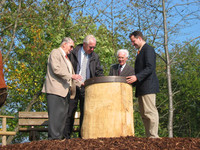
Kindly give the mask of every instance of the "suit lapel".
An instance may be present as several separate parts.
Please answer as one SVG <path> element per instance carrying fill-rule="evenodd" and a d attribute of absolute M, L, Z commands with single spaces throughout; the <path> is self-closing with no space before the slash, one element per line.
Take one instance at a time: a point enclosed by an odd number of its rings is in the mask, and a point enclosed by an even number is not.
<path fill-rule="evenodd" d="M 69 72 L 72 73 L 73 68 L 71 63 L 69 59 L 67 60 L 63 53 L 61 48 L 59 48 L 60 53 L 62 58 L 64 61 Z M 69 66 L 72 68 L 71 70 L 69 67 Z"/>
<path fill-rule="evenodd" d="M 119 76 L 118 75 L 119 64 L 117 64 L 114 66 L 113 73 L 115 76 Z"/>
<path fill-rule="evenodd" d="M 63 53 L 61 49 L 59 47 L 60 54 L 62 58 L 66 64 L 66 66 L 69 72 L 73 74 L 75 74 L 73 67 L 70 60 L 69 59 L 67 60 Z M 76 92 L 76 88 L 75 81 L 73 80 L 71 80 L 71 85 L 70 92 L 71 90 L 70 98 L 73 99 L 74 99 Z"/>

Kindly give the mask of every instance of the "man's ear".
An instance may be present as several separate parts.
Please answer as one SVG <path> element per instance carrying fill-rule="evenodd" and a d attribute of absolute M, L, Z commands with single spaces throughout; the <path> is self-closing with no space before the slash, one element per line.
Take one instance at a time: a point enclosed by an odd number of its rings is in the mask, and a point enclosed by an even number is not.
<path fill-rule="evenodd" d="M 141 42 L 142 40 L 142 39 L 139 35 L 138 37 Z"/>

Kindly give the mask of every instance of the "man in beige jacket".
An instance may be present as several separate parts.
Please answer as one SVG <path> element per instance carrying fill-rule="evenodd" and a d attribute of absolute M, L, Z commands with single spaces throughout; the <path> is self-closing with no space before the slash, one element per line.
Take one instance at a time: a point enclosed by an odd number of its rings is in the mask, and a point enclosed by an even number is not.
<path fill-rule="evenodd" d="M 54 49 L 50 54 L 48 59 L 47 70 L 46 79 L 44 83 L 42 91 L 43 93 L 47 93 L 47 106 L 49 119 L 48 132 L 48 138 L 51 139 L 60 139 L 64 138 L 64 130 L 69 104 L 70 97 L 72 99 L 73 99 L 76 93 L 76 85 L 80 86 L 82 82 L 78 82 L 83 78 L 79 75 L 75 74 L 71 63 L 67 56 L 73 49 L 74 45 L 74 43 L 72 39 L 68 37 L 67 37 L 62 40 L 61 46 L 58 49 Z"/>

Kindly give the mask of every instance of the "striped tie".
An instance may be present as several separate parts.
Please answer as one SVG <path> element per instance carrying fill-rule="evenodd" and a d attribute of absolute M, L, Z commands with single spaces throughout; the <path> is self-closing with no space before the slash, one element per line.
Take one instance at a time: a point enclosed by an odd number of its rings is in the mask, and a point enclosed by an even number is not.
<path fill-rule="evenodd" d="M 86 74 L 87 60 L 87 55 L 88 54 L 84 53 L 84 56 L 82 61 L 81 70 L 82 81 L 84 82 L 86 79 Z"/>

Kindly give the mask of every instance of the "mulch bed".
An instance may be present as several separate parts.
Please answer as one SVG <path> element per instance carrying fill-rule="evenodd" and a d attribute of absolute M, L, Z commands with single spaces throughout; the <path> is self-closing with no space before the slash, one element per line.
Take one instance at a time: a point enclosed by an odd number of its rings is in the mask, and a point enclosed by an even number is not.
<path fill-rule="evenodd" d="M 47 140 L 35 141 L 27 143 L 17 144 L 13 144 L 1 147 L 0 145 L 0 150 L 51 150 L 49 149 L 58 150 L 63 150 L 61 149 L 70 150 L 200 150 L 200 138 L 169 138 L 167 137 L 154 139 L 150 138 L 141 138 L 129 136 L 128 137 L 110 138 L 87 139 L 83 139 L 77 138 L 66 140 Z"/>

